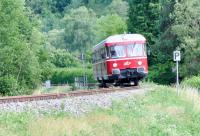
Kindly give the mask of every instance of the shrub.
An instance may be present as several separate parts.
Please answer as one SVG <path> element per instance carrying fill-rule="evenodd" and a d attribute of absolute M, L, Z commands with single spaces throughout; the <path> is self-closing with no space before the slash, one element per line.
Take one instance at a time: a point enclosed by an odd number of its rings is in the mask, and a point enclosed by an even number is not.
<path fill-rule="evenodd" d="M 26 87 L 28 89 L 25 89 L 25 86 L 27 85 L 20 85 L 20 84 L 16 79 L 15 77 L 11 76 L 3 76 L 5 77 L 0 77 L 0 94 L 4 96 L 9 95 L 15 95 L 28 94 L 30 90 Z"/>
<path fill-rule="evenodd" d="M 71 66 L 72 67 L 76 67 L 80 65 L 80 63 L 78 59 L 69 52 L 67 50 L 61 49 L 56 49 L 58 50 L 53 50 L 51 54 L 51 61 L 55 66 L 64 68 L 65 67 Z"/>
<path fill-rule="evenodd" d="M 200 89 L 200 76 L 194 76 L 190 78 L 186 78 L 182 83 L 183 85 L 193 87 L 198 89 L 199 91 Z"/>
<path fill-rule="evenodd" d="M 54 84 L 62 84 L 66 83 L 73 84 L 74 82 L 75 77 L 82 76 L 84 75 L 84 72 L 82 68 L 57 68 L 55 69 L 54 70 L 53 75 L 51 79 L 51 82 Z M 95 81 L 93 77 L 93 74 L 92 69 L 86 69 L 85 73 L 86 73 L 88 80 L 89 83 L 94 83 Z"/>

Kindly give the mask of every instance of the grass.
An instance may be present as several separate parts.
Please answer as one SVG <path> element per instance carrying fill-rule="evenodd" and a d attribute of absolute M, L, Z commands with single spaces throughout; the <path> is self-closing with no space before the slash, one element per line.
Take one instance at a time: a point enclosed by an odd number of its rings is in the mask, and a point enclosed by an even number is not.
<path fill-rule="evenodd" d="M 177 96 L 174 88 L 163 86 L 154 86 L 152 91 L 143 96 L 139 96 L 133 97 L 119 101 L 113 103 L 113 106 L 108 109 L 102 109 L 98 108 L 91 113 L 79 117 L 75 117 L 66 113 L 55 113 L 51 115 L 37 116 L 32 113 L 0 113 L 0 136 L 6 135 L 15 136 L 199 136 L 200 132 L 200 118 L 199 97 L 198 93 L 193 90 L 188 91 L 188 88 L 182 88 L 180 96 Z"/>
<path fill-rule="evenodd" d="M 47 89 L 46 87 L 42 86 L 39 87 L 33 91 L 33 94 L 38 95 L 36 94 L 50 93 L 64 93 L 68 92 L 72 90 L 72 87 L 67 85 L 63 85 L 65 86 L 52 86 L 51 88 Z"/>

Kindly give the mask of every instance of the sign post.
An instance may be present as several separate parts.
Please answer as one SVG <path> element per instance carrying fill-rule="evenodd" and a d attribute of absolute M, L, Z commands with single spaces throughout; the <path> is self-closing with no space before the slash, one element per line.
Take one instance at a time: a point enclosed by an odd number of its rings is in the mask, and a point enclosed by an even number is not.
<path fill-rule="evenodd" d="M 85 54 L 83 53 L 81 53 L 80 59 L 82 60 L 84 73 L 83 80 L 83 82 L 84 90 L 87 85 L 87 80 L 86 71 L 85 58 Z"/>
<path fill-rule="evenodd" d="M 177 93 L 179 96 L 179 61 L 181 61 L 181 56 L 180 51 L 174 51 L 173 54 L 173 60 L 176 61 L 176 85 Z"/>

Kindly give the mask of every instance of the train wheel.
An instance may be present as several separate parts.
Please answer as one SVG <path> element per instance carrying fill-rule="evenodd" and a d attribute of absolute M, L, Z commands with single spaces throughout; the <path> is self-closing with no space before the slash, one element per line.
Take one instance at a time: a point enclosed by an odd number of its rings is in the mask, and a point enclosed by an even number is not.
<path fill-rule="evenodd" d="M 139 84 L 139 80 L 134 80 L 134 86 L 138 86 Z"/>
<path fill-rule="evenodd" d="M 115 80 L 114 85 L 115 87 L 120 86 L 120 83 L 116 81 Z"/>
<path fill-rule="evenodd" d="M 108 87 L 105 81 L 103 80 L 101 80 L 101 82 L 99 86 L 101 88 L 108 88 Z"/>

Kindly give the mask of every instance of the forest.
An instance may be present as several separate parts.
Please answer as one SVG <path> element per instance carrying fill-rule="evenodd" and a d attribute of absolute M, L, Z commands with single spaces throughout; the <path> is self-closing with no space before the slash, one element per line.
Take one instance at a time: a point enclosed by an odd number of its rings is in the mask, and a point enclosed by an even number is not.
<path fill-rule="evenodd" d="M 82 65 L 80 58 L 81 53 L 85 53 L 85 58 L 87 70 L 86 72 L 90 82 L 94 82 L 92 72 L 92 59 L 91 54 L 93 46 L 110 35 L 125 33 L 139 33 L 144 35 L 148 41 L 148 49 L 150 50 L 149 61 L 149 74 L 146 80 L 169 85 L 175 82 L 175 73 L 173 70 L 175 66 L 175 62 L 173 62 L 173 50 L 181 50 L 180 75 L 181 80 L 194 76 L 198 76 L 200 73 L 200 0 L 0 0 L 0 95 L 12 95 L 31 94 L 33 89 L 39 86 L 46 80 L 50 80 L 54 83 L 74 83 L 74 76 L 79 76 L 83 74 Z"/>

